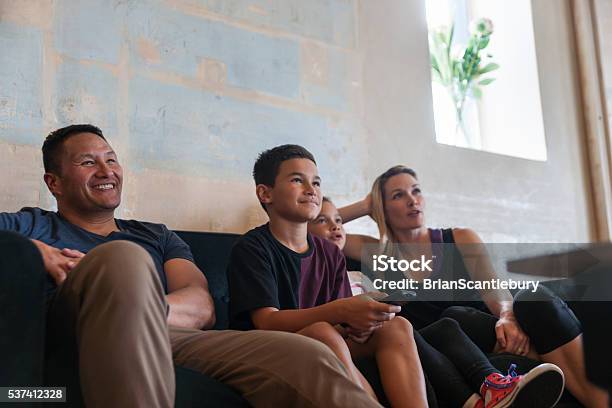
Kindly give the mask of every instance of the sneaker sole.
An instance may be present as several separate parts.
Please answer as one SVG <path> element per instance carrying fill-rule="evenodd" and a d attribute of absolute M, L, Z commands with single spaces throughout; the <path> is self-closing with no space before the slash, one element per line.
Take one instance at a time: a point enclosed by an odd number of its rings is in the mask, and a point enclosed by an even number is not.
<path fill-rule="evenodd" d="M 554 407 L 561 397 L 564 387 L 564 376 L 561 370 L 556 366 L 552 364 L 545 363 L 538 366 L 525 375 L 519 384 L 518 389 L 508 406 L 515 408 L 547 408 Z"/>

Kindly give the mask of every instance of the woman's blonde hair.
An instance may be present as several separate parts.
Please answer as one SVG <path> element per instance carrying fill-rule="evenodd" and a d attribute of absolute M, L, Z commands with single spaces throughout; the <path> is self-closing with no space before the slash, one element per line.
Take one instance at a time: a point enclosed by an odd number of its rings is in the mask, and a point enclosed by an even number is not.
<path fill-rule="evenodd" d="M 371 193 L 372 205 L 371 216 L 376 223 L 379 231 L 381 249 L 387 247 L 387 243 L 395 243 L 397 240 L 388 224 L 385 214 L 385 210 L 384 187 L 389 178 L 399 174 L 408 174 L 416 179 L 418 178 L 416 172 L 412 169 L 402 165 L 399 165 L 392 167 L 377 177 L 372 186 Z"/>

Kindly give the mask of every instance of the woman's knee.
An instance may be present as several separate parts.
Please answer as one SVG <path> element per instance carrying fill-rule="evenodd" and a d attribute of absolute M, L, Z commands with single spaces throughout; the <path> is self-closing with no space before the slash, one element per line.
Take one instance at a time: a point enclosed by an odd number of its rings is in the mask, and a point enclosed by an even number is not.
<path fill-rule="evenodd" d="M 537 322 L 543 319 L 548 319 L 555 315 L 558 303 L 563 302 L 546 287 L 540 286 L 537 290 L 525 289 L 520 290 L 514 297 L 513 304 L 513 310 L 515 316 L 519 322 Z"/>

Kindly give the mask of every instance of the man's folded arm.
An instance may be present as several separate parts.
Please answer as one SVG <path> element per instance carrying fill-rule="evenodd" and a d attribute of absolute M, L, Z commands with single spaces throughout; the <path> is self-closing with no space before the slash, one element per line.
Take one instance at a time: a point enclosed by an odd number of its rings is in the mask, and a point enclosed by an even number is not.
<path fill-rule="evenodd" d="M 167 279 L 168 289 L 167 301 L 170 307 L 168 318 L 168 324 L 174 326 L 199 329 L 208 329 L 213 327 L 216 321 L 215 317 L 214 302 L 208 290 L 208 283 L 204 275 L 194 263 L 188 260 L 179 258 L 169 259 L 163 264 Z"/>

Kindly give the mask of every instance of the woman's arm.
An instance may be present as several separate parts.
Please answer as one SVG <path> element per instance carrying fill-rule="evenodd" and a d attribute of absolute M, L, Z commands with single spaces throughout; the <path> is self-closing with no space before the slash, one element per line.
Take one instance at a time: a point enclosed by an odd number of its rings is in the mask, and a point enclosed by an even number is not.
<path fill-rule="evenodd" d="M 491 312 L 499 318 L 496 327 L 496 334 L 501 351 L 524 355 L 529 352 L 529 340 L 518 324 L 514 316 L 512 304 L 513 298 L 510 292 L 506 289 L 481 291 L 481 297 Z M 475 231 L 465 228 L 454 228 L 453 233 L 457 246 L 463 257 L 464 262 L 472 280 L 477 281 L 487 281 L 498 278 L 490 259 L 484 243 Z"/>
<path fill-rule="evenodd" d="M 348 257 L 357 260 L 361 260 L 363 250 L 365 245 L 378 245 L 380 241 L 370 236 L 354 234 L 346 234 L 346 242 L 345 246 L 343 250 L 344 254 Z M 376 250 L 367 252 L 372 252 L 372 254 L 376 254 Z M 365 255 L 365 258 L 368 258 L 369 253 Z"/>
<path fill-rule="evenodd" d="M 465 228 L 453 228 L 453 235 L 458 248 L 463 257 L 464 262 L 472 280 L 477 281 L 487 281 L 498 278 L 490 259 L 485 245 L 476 232 L 471 229 Z M 501 289 L 497 290 L 482 291 L 481 295 L 484 301 L 493 314 L 499 317 L 504 313 L 512 310 L 512 294 L 506 289 Z"/>

